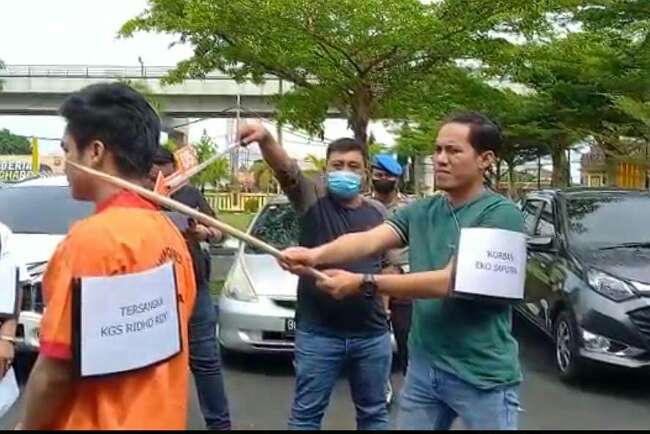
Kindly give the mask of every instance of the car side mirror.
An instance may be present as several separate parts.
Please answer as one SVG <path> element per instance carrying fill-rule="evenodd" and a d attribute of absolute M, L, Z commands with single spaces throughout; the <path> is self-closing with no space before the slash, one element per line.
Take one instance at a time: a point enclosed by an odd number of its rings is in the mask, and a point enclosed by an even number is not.
<path fill-rule="evenodd" d="M 557 248 L 555 244 L 555 237 L 545 236 L 536 236 L 532 237 L 529 237 L 527 242 L 529 250 L 533 251 L 542 252 L 552 253 L 557 251 Z"/>

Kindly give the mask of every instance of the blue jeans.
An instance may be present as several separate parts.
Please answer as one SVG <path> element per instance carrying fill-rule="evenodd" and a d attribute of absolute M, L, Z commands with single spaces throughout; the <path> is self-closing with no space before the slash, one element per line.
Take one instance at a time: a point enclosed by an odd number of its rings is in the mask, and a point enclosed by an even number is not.
<path fill-rule="evenodd" d="M 389 333 L 376 337 L 348 339 L 323 335 L 299 330 L 296 335 L 295 359 L 296 375 L 295 395 L 289 425 L 291 430 L 317 430 L 321 428 L 322 419 L 329 402 L 331 391 L 344 368 L 348 368 L 350 388 L 357 415 L 357 429 L 362 430 L 387 430 L 389 426 L 389 416 L 386 403 L 385 388 L 389 377 L 392 353 Z"/>
<path fill-rule="evenodd" d="M 198 288 L 196 302 L 190 322 L 189 337 L 190 367 L 194 377 L 201 410 L 209 430 L 230 430 L 231 425 L 221 366 L 220 355 L 216 336 L 217 310 L 206 287 Z"/>
<path fill-rule="evenodd" d="M 519 409 L 518 386 L 510 386 L 487 390 L 480 389 L 445 371 L 435 368 L 422 354 L 415 354 L 410 357 L 406 378 L 400 397 L 397 425 L 398 430 L 449 430 L 455 418 L 460 417 L 465 427 L 472 430 L 518 430 L 518 415 Z"/>

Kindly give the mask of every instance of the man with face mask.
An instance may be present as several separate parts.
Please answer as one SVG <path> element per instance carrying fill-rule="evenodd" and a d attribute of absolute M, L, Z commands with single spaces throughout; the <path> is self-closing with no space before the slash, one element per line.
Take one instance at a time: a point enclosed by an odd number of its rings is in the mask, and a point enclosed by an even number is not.
<path fill-rule="evenodd" d="M 372 198 L 383 204 L 387 209 L 389 214 L 393 214 L 399 209 L 410 204 L 411 200 L 399 192 L 398 184 L 403 172 L 402 168 L 396 159 L 390 155 L 380 154 L 373 159 L 371 175 L 372 181 Z M 405 375 L 408 362 L 407 344 L 411 321 L 412 299 L 391 297 L 388 300 L 388 307 L 397 345 L 397 356 L 395 362 L 395 366 L 401 373 Z M 387 255 L 391 265 L 385 272 L 400 274 L 408 272 L 408 248 L 390 250 Z"/>
<path fill-rule="evenodd" d="M 299 281 L 296 315 L 297 329 L 295 345 L 296 379 L 295 396 L 289 423 L 290 429 L 318 430 L 329 401 L 331 391 L 343 369 L 347 368 L 353 400 L 356 408 L 358 428 L 366 430 L 385 430 L 389 428 L 385 392 L 391 361 L 391 346 L 387 320 L 381 298 L 375 294 L 360 294 L 339 302 L 318 289 L 312 277 L 302 276 Z M 345 234 L 364 231 L 379 225 L 384 221 L 385 211 L 382 205 L 360 195 L 366 168 L 365 147 L 355 140 L 344 138 L 332 142 L 327 148 L 327 170 L 325 182 L 316 182 L 302 174 L 297 164 L 260 124 L 245 125 L 240 131 L 242 144 L 258 143 L 264 157 L 299 215 L 300 223 L 300 246 L 317 247 Z M 359 273 L 380 273 L 384 256 L 380 253 L 360 260 L 351 261 L 341 266 L 347 270 Z"/>
<path fill-rule="evenodd" d="M 372 181 L 372 198 L 380 202 L 386 207 L 389 212 L 393 212 L 401 207 L 410 203 L 409 199 L 399 191 L 399 182 L 403 173 L 403 169 L 395 158 L 390 155 L 384 154 L 379 154 L 373 158 L 371 175 Z"/>

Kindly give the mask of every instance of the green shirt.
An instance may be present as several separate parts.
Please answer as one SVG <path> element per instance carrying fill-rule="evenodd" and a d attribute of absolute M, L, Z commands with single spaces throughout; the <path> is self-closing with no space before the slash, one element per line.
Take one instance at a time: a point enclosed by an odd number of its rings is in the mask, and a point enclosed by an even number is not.
<path fill-rule="evenodd" d="M 518 358 L 518 345 L 511 333 L 512 323 L 512 309 L 510 304 L 454 298 L 428 300 L 416 300 L 414 307 L 409 345 L 411 352 L 426 355 L 436 367 L 454 374 L 478 388 L 487 389 L 521 382 L 522 376 Z M 407 207 L 401 209 L 387 219 L 387 223 L 396 230 L 404 242 L 410 249 L 410 272 L 424 272 L 444 268 L 455 254 L 459 238 L 459 227 L 489 227 L 524 232 L 522 212 L 513 203 L 502 196 L 486 190 L 478 198 L 453 210 L 445 195 L 438 195 L 420 200 Z"/>

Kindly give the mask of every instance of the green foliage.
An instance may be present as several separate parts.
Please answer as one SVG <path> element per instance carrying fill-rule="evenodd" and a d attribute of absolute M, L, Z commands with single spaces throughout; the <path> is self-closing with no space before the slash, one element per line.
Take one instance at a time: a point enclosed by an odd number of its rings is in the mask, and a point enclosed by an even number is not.
<path fill-rule="evenodd" d="M 573 33 L 550 44 L 530 44 L 517 51 L 507 73 L 513 80 L 524 84 L 535 92 L 540 108 L 536 115 L 538 124 L 547 137 L 547 146 L 554 161 L 554 185 L 564 185 L 567 171 L 565 167 L 564 152 L 570 145 L 581 139 L 592 138 L 607 155 L 622 156 L 629 153 L 629 148 L 621 143 L 630 143 L 629 137 L 638 137 L 642 132 L 642 124 L 620 105 L 621 98 L 628 98 L 646 100 L 650 94 L 650 53 L 648 39 L 650 27 L 647 15 L 645 22 L 633 20 L 640 7 L 648 12 L 647 2 L 610 0 L 602 3 L 600 11 L 581 14 L 586 31 Z M 627 12 L 632 14 L 625 18 L 622 13 Z M 638 8 L 628 8 L 632 4 L 636 4 Z"/>
<path fill-rule="evenodd" d="M 334 109 L 344 114 L 357 139 L 367 142 L 367 123 L 374 119 L 391 119 L 401 124 L 396 150 L 402 160 L 427 154 L 433 151 L 439 123 L 449 112 L 464 110 L 483 111 L 503 125 L 505 142 L 501 158 L 510 168 L 541 155 L 551 155 L 554 164 L 553 185 L 565 185 L 568 181 L 566 151 L 576 143 L 589 138 L 611 156 L 625 159 L 648 140 L 647 105 L 650 100 L 650 3 L 646 0 L 534 0 L 523 2 L 504 0 L 456 0 L 434 1 L 406 0 L 266 0 L 262 2 L 250 0 L 215 1 L 205 0 L 149 0 L 146 11 L 123 25 L 121 35 L 129 36 L 138 31 L 159 32 L 178 35 L 179 41 L 192 44 L 193 56 L 179 63 L 166 81 L 177 82 L 220 70 L 239 80 L 263 81 L 270 74 L 292 84 L 277 98 L 278 120 L 314 134 L 320 133 L 329 110 Z M 264 180 L 267 175 L 261 167 L 256 180 Z M 370 154 L 381 148 L 370 144 Z"/>
<path fill-rule="evenodd" d="M 178 149 L 178 146 L 175 141 L 171 139 L 167 139 L 167 141 L 161 145 L 164 148 L 173 153 L 174 152 Z"/>
<path fill-rule="evenodd" d="M 129 36 L 138 31 L 159 32 L 179 35 L 179 41 L 190 43 L 194 50 L 193 57 L 180 62 L 168 78 L 167 82 L 178 82 L 190 77 L 199 78 L 212 71 L 220 70 L 240 80 L 262 81 L 268 73 L 293 84 L 294 88 L 279 98 L 280 120 L 316 133 L 330 108 L 335 108 L 345 115 L 358 140 L 366 142 L 368 120 L 405 115 L 402 92 L 425 77 L 451 66 L 459 59 L 478 59 L 489 62 L 498 58 L 513 44 L 500 35 L 509 33 L 529 37 L 546 35 L 551 29 L 548 19 L 549 13 L 568 11 L 578 0 L 531 0 L 524 2 L 497 0 L 453 0 L 425 2 L 417 0 L 267 0 L 263 2 L 250 0 L 212 1 L 208 0 L 149 0 L 147 10 L 122 26 L 121 35 Z"/>
<path fill-rule="evenodd" d="M 629 97 L 617 97 L 614 102 L 616 108 L 641 124 L 641 131 L 646 139 L 650 140 L 650 102 L 642 102 Z"/>
<path fill-rule="evenodd" d="M 490 62 L 463 74 L 458 71 L 459 67 L 442 69 L 412 88 L 406 102 L 410 107 L 409 122 L 402 128 L 402 136 L 398 142 L 401 154 L 418 155 L 429 152 L 433 147 L 440 119 L 453 110 L 477 110 L 485 112 L 503 126 L 505 144 L 501 157 L 510 167 L 548 153 L 553 159 L 553 185 L 561 186 L 568 184 L 567 150 L 578 141 L 592 139 L 611 156 L 626 158 L 633 147 L 646 142 L 632 139 L 643 134 L 643 122 L 632 114 L 630 100 L 647 101 L 650 94 L 650 45 L 648 36 L 650 28 L 650 3 L 637 0 L 597 0 L 587 2 L 575 2 L 574 6 L 584 6 L 588 3 L 594 7 L 577 7 L 572 15 L 554 17 L 555 34 L 550 37 L 533 39 L 500 51 Z M 507 90 L 517 84 L 517 93 Z"/>
<path fill-rule="evenodd" d="M 30 142 L 26 137 L 13 134 L 8 129 L 2 129 L 0 132 L 0 155 L 31 155 L 31 146 Z"/>
<path fill-rule="evenodd" d="M 256 187 L 261 191 L 270 192 L 274 189 L 276 182 L 274 175 L 272 170 L 265 160 L 258 160 L 253 163 L 251 171 L 253 172 Z"/>
<path fill-rule="evenodd" d="M 228 178 L 230 173 L 230 168 L 228 159 L 224 157 L 218 159 L 196 175 L 191 180 L 193 184 L 199 186 L 203 189 L 207 184 L 216 185 L 223 180 Z M 193 145 L 196 150 L 199 162 L 199 164 L 213 157 L 217 154 L 216 147 L 212 140 L 204 129 L 204 131 L 199 142 Z"/>

